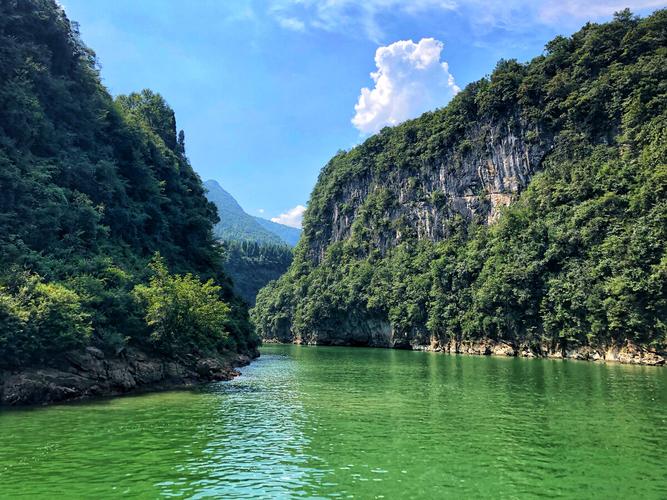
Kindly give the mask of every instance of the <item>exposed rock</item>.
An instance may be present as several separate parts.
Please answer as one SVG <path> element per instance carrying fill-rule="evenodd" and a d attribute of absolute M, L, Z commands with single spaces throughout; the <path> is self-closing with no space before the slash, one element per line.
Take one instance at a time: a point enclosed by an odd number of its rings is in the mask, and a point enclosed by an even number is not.
<path fill-rule="evenodd" d="M 528 121 L 518 112 L 500 119 L 489 119 L 467 128 L 461 141 L 470 146 L 463 149 L 454 144 L 420 164 L 380 171 L 372 168 L 364 168 L 341 180 L 335 194 L 322 205 L 320 219 L 326 223 L 317 226 L 317 232 L 312 234 L 307 229 L 305 235 L 306 254 L 315 266 L 321 264 L 327 248 L 350 237 L 355 223 L 363 219 L 370 198 L 385 192 L 394 202 L 383 212 L 383 218 L 397 223 L 380 231 L 371 231 L 368 236 L 370 246 L 382 254 L 405 241 L 416 239 L 437 242 L 449 236 L 452 219 L 459 215 L 468 220 L 475 218 L 492 223 L 497 219 L 502 208 L 508 205 L 526 186 L 553 145 L 553 135 L 547 130 L 536 132 L 534 123 Z M 369 346 L 411 349 L 430 343 L 430 336 L 426 329 L 396 332 L 386 317 L 374 318 L 362 306 L 356 310 L 352 307 L 343 321 L 335 322 L 321 321 L 317 327 L 306 332 L 294 331 L 291 318 L 287 316 L 275 320 L 264 340 L 307 344 Z M 461 347 L 477 354 L 478 346 Z M 503 347 L 504 355 L 516 355 L 507 347 Z"/>
<path fill-rule="evenodd" d="M 665 353 L 659 353 L 642 348 L 629 341 L 626 344 L 620 347 L 614 346 L 605 350 L 604 355 L 605 359 L 609 359 L 623 363 L 640 364 L 656 366 L 659 365 L 664 365 L 666 356 Z"/>
<path fill-rule="evenodd" d="M 388 321 L 370 317 L 351 311 L 344 322 L 331 329 L 321 329 L 316 334 L 305 336 L 298 336 L 292 340 L 291 334 L 279 340 L 286 342 L 294 342 L 298 344 L 343 346 L 344 345 L 378 347 L 411 348 L 410 337 L 397 335 Z"/>
<path fill-rule="evenodd" d="M 239 374 L 239 372 L 228 366 L 224 366 L 219 360 L 211 358 L 197 360 L 196 370 L 199 375 L 207 379 L 214 380 L 227 380 Z"/>
<path fill-rule="evenodd" d="M 628 364 L 636 364 L 657 366 L 666 364 L 667 353 L 661 353 L 648 350 L 629 342 L 622 346 L 613 346 L 605 348 L 597 348 L 590 346 L 582 346 L 572 347 L 562 350 L 556 347 L 544 344 L 540 345 L 525 345 L 515 346 L 509 343 L 486 339 L 478 341 L 458 341 L 452 338 L 443 344 L 433 339 L 429 345 L 415 346 L 415 350 L 442 352 L 453 354 L 508 356 L 529 357 L 543 357 L 555 359 L 565 359 L 618 362 Z"/>
<path fill-rule="evenodd" d="M 357 337 L 359 343 L 355 344 L 354 339 L 343 335 L 336 337 L 334 333 L 331 337 L 313 336 L 306 339 L 299 338 L 294 343 L 312 345 L 366 345 L 372 347 L 382 347 L 446 353 L 485 356 L 491 355 L 496 356 L 603 361 L 657 366 L 666 364 L 667 353 L 650 351 L 629 342 L 622 346 L 599 347 L 585 346 L 571 346 L 565 349 L 555 346 L 544 344 L 527 345 L 527 344 L 515 345 L 511 343 L 486 339 L 477 341 L 449 339 L 444 343 L 432 337 L 428 339 L 428 343 L 405 343 L 403 337 L 395 337 L 389 323 L 377 321 L 365 324 L 366 329 L 373 325 L 383 331 L 372 334 L 367 332 Z M 278 343 L 274 338 L 267 343 Z"/>
<path fill-rule="evenodd" d="M 20 405 L 43 404 L 82 399 L 91 397 L 119 395 L 134 391 L 144 391 L 191 385 L 202 382 L 217 380 L 228 380 L 239 374 L 233 367 L 248 364 L 252 358 L 247 355 L 230 353 L 226 358 L 207 358 L 187 360 L 181 359 L 168 359 L 155 355 L 151 355 L 136 349 L 129 349 L 116 357 L 107 356 L 98 349 L 89 347 L 84 350 L 68 353 L 62 362 L 53 367 L 43 368 L 29 368 L 18 371 L 8 371 L 0 372 L 0 405 Z"/>
<path fill-rule="evenodd" d="M 546 131 L 540 131 L 539 140 L 527 140 L 528 134 L 535 136 L 534 125 L 527 122 L 518 114 L 502 120 L 490 121 L 468 128 L 464 141 L 471 146 L 464 152 L 453 146 L 438 158 L 422 165 L 419 169 L 403 168 L 377 173 L 372 169 L 367 169 L 341 183 L 337 196 L 329 201 L 323 218 L 329 222 L 317 237 L 309 237 L 309 254 L 316 264 L 323 260 L 325 250 L 329 245 L 347 239 L 365 201 L 371 195 L 380 190 L 388 190 L 398 203 L 386 216 L 389 220 L 403 220 L 417 238 L 438 241 L 447 236 L 447 224 L 456 213 L 469 219 L 476 215 L 490 222 L 496 221 L 502 207 L 509 205 L 512 200 L 527 184 L 552 146 L 554 137 Z M 380 233 L 372 244 L 382 252 L 400 243 L 405 235 L 398 229 L 392 234 Z"/>
<path fill-rule="evenodd" d="M 490 354 L 498 356 L 516 356 L 516 349 L 511 344 L 505 343 L 496 343 L 491 346 L 491 352 Z"/>

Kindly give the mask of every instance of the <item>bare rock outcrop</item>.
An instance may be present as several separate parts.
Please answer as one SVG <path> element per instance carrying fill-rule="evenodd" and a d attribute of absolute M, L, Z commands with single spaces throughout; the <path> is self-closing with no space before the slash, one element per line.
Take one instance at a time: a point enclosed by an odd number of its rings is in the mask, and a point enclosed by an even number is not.
<path fill-rule="evenodd" d="M 188 357 L 177 359 L 168 358 L 135 349 L 128 349 L 118 356 L 110 356 L 93 347 L 89 347 L 84 350 L 68 353 L 64 360 L 51 367 L 29 368 L 11 371 L 0 371 L 0 405 L 37 405 L 96 397 L 120 395 L 132 392 L 156 390 L 192 385 L 203 382 L 219 380 L 228 380 L 239 374 L 235 367 L 249 364 L 251 356 L 228 352 L 225 356 L 200 358 Z"/>

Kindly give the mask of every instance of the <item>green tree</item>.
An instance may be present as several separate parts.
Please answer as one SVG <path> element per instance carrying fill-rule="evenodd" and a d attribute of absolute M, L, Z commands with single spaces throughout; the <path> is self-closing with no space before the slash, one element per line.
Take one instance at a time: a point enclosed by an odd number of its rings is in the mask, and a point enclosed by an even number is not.
<path fill-rule="evenodd" d="M 82 309 L 81 299 L 77 293 L 57 283 L 44 283 L 38 275 L 19 275 L 13 290 L 0 287 L 0 365 L 11 366 L 20 366 L 47 361 L 51 356 L 86 345 L 91 335 L 92 330 L 89 314 Z"/>
<path fill-rule="evenodd" d="M 215 207 L 205 199 L 203 184 L 186 157 L 184 132 L 177 137 L 174 113 L 163 97 L 149 89 L 113 99 L 102 84 L 94 52 L 82 44 L 77 27 L 54 0 L 0 1 L 0 286 L 3 290 L 1 346 L 5 354 L 0 363 L 60 363 L 65 350 L 93 345 L 115 354 L 131 344 L 150 350 L 149 331 L 132 289 L 147 280 L 146 264 L 157 250 L 176 273 L 192 275 L 193 279 L 214 280 L 222 298 L 229 306 L 229 344 L 240 350 L 254 351 L 256 341 L 244 302 L 234 295 L 230 281 L 222 269 L 222 254 L 211 229 L 218 220 Z M 20 281 L 25 271 L 41 277 L 27 295 L 20 292 Z"/>
<path fill-rule="evenodd" d="M 260 333 L 268 337 L 338 343 L 357 343 L 356 333 L 367 325 L 385 325 L 399 343 L 425 343 L 425 333 L 442 341 L 491 338 L 512 344 L 564 349 L 574 345 L 606 346 L 630 341 L 660 349 L 667 347 L 667 281 L 664 276 L 667 251 L 667 68 L 667 9 L 640 20 L 625 9 L 606 24 L 588 24 L 570 37 L 558 37 L 547 44 L 545 53 L 524 64 L 513 60 L 500 61 L 490 77 L 468 85 L 447 106 L 383 131 L 350 150 L 337 153 L 321 171 L 304 216 L 304 230 L 288 272 L 260 292 L 252 316 Z M 500 175 L 481 172 L 508 143 L 518 144 L 536 172 L 526 172 L 526 182 L 493 224 L 487 224 L 490 194 L 495 194 Z M 516 158 L 504 157 L 503 167 Z"/>
<path fill-rule="evenodd" d="M 157 253 L 149 265 L 153 274 L 147 285 L 137 285 L 134 290 L 135 296 L 145 308 L 145 319 L 152 332 L 150 339 L 159 349 L 172 353 L 184 353 L 200 350 L 214 350 L 222 348 L 228 336 L 228 324 L 230 320 L 230 307 L 219 298 L 221 289 L 210 280 L 203 282 L 190 274 L 182 275 L 171 275 L 168 271 L 164 259 Z"/>

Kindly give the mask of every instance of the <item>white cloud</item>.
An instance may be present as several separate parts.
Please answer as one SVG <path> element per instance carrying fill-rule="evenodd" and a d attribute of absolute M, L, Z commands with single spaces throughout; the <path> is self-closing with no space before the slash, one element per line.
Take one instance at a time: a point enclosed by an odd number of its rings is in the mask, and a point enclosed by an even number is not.
<path fill-rule="evenodd" d="M 633 12 L 648 11 L 667 5 L 667 0 L 599 0 L 593 1 L 571 0 L 457 0 L 456 12 L 478 30 L 499 29 L 509 32 L 527 33 L 539 27 L 555 28 L 559 31 L 563 31 L 565 27 L 576 29 L 587 21 L 603 21 L 610 18 L 614 13 L 629 7 Z"/>
<path fill-rule="evenodd" d="M 265 209 L 261 208 L 257 209 L 257 212 L 261 214 L 264 214 L 265 213 Z"/>
<path fill-rule="evenodd" d="M 269 12 L 281 26 L 291 30 L 298 26 L 298 30 L 316 29 L 353 34 L 361 33 L 371 40 L 379 44 L 386 34 L 382 31 L 383 16 L 395 16 L 406 15 L 413 16 L 455 12 L 478 30 L 484 32 L 486 28 L 498 28 L 508 31 L 527 31 L 539 25 L 561 28 L 565 25 L 574 28 L 586 21 L 597 21 L 609 17 L 615 12 L 628 7 L 634 11 L 654 9 L 666 6 L 667 0 L 446 0 L 271 0 Z"/>
<path fill-rule="evenodd" d="M 305 23 L 297 18 L 291 17 L 278 17 L 277 21 L 282 27 L 293 31 L 297 31 L 301 32 L 305 30 Z"/>
<path fill-rule="evenodd" d="M 428 110 L 444 105 L 460 90 L 449 71 L 447 62 L 440 61 L 443 43 L 432 38 L 425 38 L 416 43 L 411 40 L 399 41 L 377 49 L 375 56 L 377 71 L 370 74 L 375 84 L 374 89 L 362 88 L 355 110 L 355 115 L 352 119 L 353 125 L 363 133 L 375 133 L 385 126 L 395 125 L 407 119 L 413 118 Z"/>
<path fill-rule="evenodd" d="M 302 223 L 303 215 L 306 209 L 303 205 L 297 205 L 297 206 L 289 210 L 285 213 L 280 214 L 278 217 L 271 218 L 271 221 L 277 223 L 297 228 L 301 228 Z"/>
<path fill-rule="evenodd" d="M 556 24 L 564 20 L 573 19 L 579 22 L 587 20 L 594 20 L 610 16 L 615 12 L 628 8 L 634 11 L 642 9 L 656 9 L 667 5 L 667 1 L 663 0 L 608 0 L 583 2 L 580 0 L 550 0 L 541 2 L 538 12 L 538 18 L 546 24 Z"/>
<path fill-rule="evenodd" d="M 273 0 L 269 11 L 280 25 L 289 29 L 293 28 L 284 24 L 286 18 L 300 22 L 303 29 L 312 28 L 335 32 L 340 31 L 347 31 L 351 33 L 362 33 L 370 39 L 378 43 L 384 34 L 377 18 L 385 13 L 416 15 L 429 10 L 454 9 L 456 5 L 455 0 L 413 0 L 409 1 L 401 0 Z"/>

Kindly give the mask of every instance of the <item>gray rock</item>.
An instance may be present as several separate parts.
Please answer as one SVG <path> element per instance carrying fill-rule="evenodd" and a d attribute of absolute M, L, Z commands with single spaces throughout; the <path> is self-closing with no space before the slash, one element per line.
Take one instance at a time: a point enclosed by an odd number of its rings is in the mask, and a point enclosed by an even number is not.
<path fill-rule="evenodd" d="M 83 350 L 67 353 L 57 364 L 57 368 L 28 368 L 18 371 L 0 371 L 0 405 L 34 405 L 81 399 L 96 396 L 106 396 L 117 395 L 139 390 L 161 389 L 215 380 L 228 380 L 239 374 L 233 367 L 249 363 L 251 359 L 249 355 L 230 354 L 224 358 L 216 359 L 212 358 L 179 360 L 169 359 L 135 349 L 128 349 L 120 356 L 108 356 L 98 349 L 89 347 Z"/>

